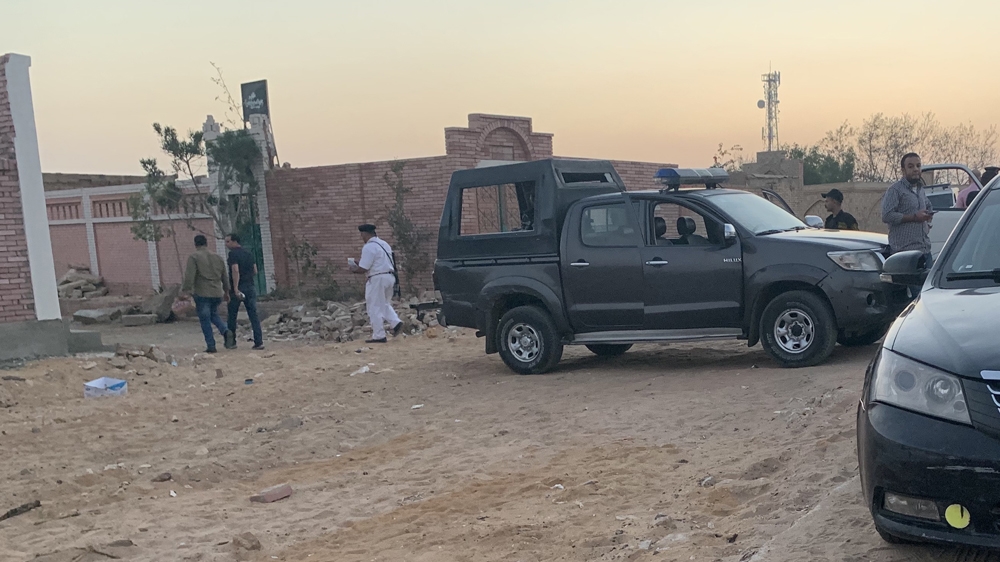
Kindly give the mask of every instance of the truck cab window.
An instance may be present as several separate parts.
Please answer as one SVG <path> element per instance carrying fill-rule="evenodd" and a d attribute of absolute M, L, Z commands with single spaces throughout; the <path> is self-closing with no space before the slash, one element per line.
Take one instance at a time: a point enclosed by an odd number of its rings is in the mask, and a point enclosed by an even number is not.
<path fill-rule="evenodd" d="M 514 183 L 467 188 L 462 190 L 462 205 L 460 227 L 460 236 L 467 236 L 534 231 L 535 209 L 535 181 L 526 181 Z"/>
<path fill-rule="evenodd" d="M 583 243 L 588 246 L 635 246 L 635 231 L 630 222 L 626 205 L 622 203 L 588 207 L 584 210 L 581 219 L 581 235 Z"/>
<path fill-rule="evenodd" d="M 723 225 L 711 217 L 705 216 L 686 207 L 673 203 L 659 203 L 653 208 L 652 233 L 653 237 L 650 246 L 695 246 L 722 245 L 724 242 Z"/>

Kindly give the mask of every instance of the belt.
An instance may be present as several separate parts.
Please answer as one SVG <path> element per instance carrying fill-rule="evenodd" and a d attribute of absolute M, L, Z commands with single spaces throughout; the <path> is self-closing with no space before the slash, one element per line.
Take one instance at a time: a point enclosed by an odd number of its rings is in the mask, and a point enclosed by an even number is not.
<path fill-rule="evenodd" d="M 367 277 L 369 279 L 372 277 L 380 275 L 386 275 L 395 273 L 391 271 L 390 271 L 389 272 L 385 272 L 377 273 L 372 274 Z"/>

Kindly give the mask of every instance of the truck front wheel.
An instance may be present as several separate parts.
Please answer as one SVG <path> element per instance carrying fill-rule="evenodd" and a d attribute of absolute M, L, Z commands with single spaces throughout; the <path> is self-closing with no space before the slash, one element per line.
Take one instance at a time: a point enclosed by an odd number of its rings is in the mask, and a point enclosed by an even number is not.
<path fill-rule="evenodd" d="M 547 313 L 534 306 L 521 306 L 508 311 L 500 320 L 497 335 L 497 345 L 501 358 L 510 369 L 520 374 L 537 374 L 544 373 L 554 368 L 561 358 L 563 350 L 563 346 L 553 322 Z"/>
<path fill-rule="evenodd" d="M 835 347 L 838 333 L 832 311 L 823 299 L 807 291 L 789 291 L 774 298 L 762 312 L 760 329 L 762 344 L 767 352 L 785 367 L 806 367 L 815 365 L 827 359 Z"/>

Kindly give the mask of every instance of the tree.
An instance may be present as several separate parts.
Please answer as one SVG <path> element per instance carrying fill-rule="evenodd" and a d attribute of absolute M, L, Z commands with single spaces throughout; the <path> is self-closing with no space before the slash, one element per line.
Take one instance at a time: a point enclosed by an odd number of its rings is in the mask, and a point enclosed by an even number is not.
<path fill-rule="evenodd" d="M 408 292 L 415 293 L 414 279 L 428 270 L 430 262 L 428 255 L 423 248 L 428 235 L 414 223 L 405 211 L 405 198 L 412 190 L 406 187 L 403 178 L 403 172 L 406 161 L 394 162 L 390 171 L 383 174 L 383 180 L 393 194 L 393 205 L 386 209 L 388 224 L 392 232 L 394 243 L 394 259 L 398 271 L 402 273 L 403 281 Z"/>
<path fill-rule="evenodd" d="M 795 144 L 784 149 L 789 158 L 803 160 L 803 184 L 808 185 L 847 182 L 854 177 L 855 158 L 852 148 L 840 155 L 830 151 L 821 143 L 810 147 Z"/>
<path fill-rule="evenodd" d="M 724 148 L 724 143 L 719 143 L 716 154 L 713 158 L 714 163 L 711 168 L 722 168 L 729 172 L 739 171 L 745 163 L 751 162 L 745 159 L 743 155 L 743 148 L 739 145 L 732 145 L 729 149 Z"/>

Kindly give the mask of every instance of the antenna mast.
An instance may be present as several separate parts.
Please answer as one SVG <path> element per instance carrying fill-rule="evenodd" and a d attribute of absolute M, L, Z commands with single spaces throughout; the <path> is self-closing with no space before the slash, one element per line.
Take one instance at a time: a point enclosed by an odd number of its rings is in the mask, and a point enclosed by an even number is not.
<path fill-rule="evenodd" d="M 765 127 L 762 130 L 762 139 L 765 143 L 767 151 L 772 151 L 779 147 L 778 130 L 779 101 L 778 96 L 778 88 L 780 84 L 780 72 L 776 71 L 770 71 L 766 74 L 762 75 L 762 81 L 764 85 L 765 98 L 758 102 L 758 108 L 765 109 L 766 117 Z"/>

